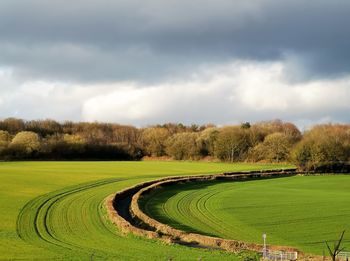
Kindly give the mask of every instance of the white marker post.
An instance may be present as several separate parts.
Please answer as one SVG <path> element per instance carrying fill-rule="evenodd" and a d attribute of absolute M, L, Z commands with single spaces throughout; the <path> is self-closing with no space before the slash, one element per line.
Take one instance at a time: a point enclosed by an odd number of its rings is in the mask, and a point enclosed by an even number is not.
<path fill-rule="evenodd" d="M 263 239 L 263 258 L 265 259 L 267 256 L 266 240 L 266 234 L 265 233 L 262 235 Z"/>

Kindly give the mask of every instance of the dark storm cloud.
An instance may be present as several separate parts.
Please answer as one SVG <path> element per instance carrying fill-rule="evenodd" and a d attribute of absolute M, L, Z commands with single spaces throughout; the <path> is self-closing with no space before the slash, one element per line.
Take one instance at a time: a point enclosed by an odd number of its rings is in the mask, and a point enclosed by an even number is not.
<path fill-rule="evenodd" d="M 350 44 L 350 2 L 346 0 L 327 1 L 323 0 L 298 1 L 294 0 L 282 1 L 278 0 L 242 1 L 221 0 L 217 1 L 155 1 L 125 1 L 81 1 L 25 1 L 3 0 L 0 4 L 0 66 L 13 68 L 16 75 L 27 78 L 87 82 L 130 80 L 135 81 L 155 81 L 183 74 L 198 65 L 212 63 L 223 63 L 234 59 L 263 60 L 291 60 L 291 72 L 295 73 L 297 78 L 320 78 L 350 72 L 350 53 L 347 49 Z"/>

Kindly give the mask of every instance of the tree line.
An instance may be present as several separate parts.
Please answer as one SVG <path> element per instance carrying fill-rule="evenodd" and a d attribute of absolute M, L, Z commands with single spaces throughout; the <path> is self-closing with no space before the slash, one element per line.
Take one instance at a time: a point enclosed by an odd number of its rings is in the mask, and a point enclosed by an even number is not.
<path fill-rule="evenodd" d="M 139 160 L 145 156 L 152 157 L 170 157 L 176 160 L 197 160 L 204 159 L 231 162 L 293 162 L 301 169 L 305 170 L 326 171 L 349 171 L 350 151 L 350 125 L 333 124 L 318 125 L 303 133 L 292 123 L 276 120 L 251 124 L 247 122 L 239 125 L 219 127 L 211 124 L 201 126 L 193 124 L 189 126 L 171 123 L 140 128 L 134 126 L 106 123 L 68 122 L 61 123 L 51 120 L 35 120 L 29 121 L 13 118 L 9 118 L 0 121 L 0 159 L 6 160 Z"/>

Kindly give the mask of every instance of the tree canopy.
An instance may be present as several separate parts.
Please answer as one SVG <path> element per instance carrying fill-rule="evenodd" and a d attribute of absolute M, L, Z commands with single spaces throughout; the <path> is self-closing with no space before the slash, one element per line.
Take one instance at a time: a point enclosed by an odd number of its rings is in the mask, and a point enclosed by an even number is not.
<path fill-rule="evenodd" d="M 0 159 L 5 160 L 30 159 L 53 160 L 73 159 L 88 160 L 140 160 L 143 156 L 162 157 L 168 157 L 179 160 L 195 160 L 207 157 L 216 160 L 232 162 L 239 161 L 262 162 L 293 162 L 302 170 L 331 171 L 344 171 L 349 168 L 350 156 L 350 125 L 330 124 L 318 125 L 303 133 L 292 123 L 277 120 L 254 123 L 245 122 L 238 125 L 225 126 L 219 127 L 212 124 L 200 125 L 192 124 L 188 126 L 180 123 L 169 123 L 139 128 L 133 126 L 107 123 L 67 122 L 60 123 L 53 120 L 36 120 L 29 121 L 13 118 L 9 118 L 0 121 Z"/>

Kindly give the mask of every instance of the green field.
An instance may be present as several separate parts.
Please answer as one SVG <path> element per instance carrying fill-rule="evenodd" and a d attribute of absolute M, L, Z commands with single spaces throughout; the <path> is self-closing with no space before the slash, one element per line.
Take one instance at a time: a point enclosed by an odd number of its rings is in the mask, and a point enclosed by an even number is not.
<path fill-rule="evenodd" d="M 108 220 L 103 205 L 104 198 L 112 193 L 135 184 L 165 176 L 191 174 L 216 173 L 226 171 L 279 168 L 291 166 L 208 163 L 200 162 L 193 163 L 189 162 L 0 162 L 0 260 L 36 259 L 49 260 L 96 260 L 100 259 L 123 260 L 167 260 L 171 257 L 175 260 L 198 260 L 199 256 L 205 260 L 226 259 L 233 260 L 238 258 L 226 252 L 190 248 L 176 245 L 171 246 L 158 242 L 130 235 L 124 238 Z"/>
<path fill-rule="evenodd" d="M 342 230 L 346 230 L 344 246 L 350 251 L 350 175 L 326 175 L 324 176 L 298 176 L 263 180 L 222 182 L 216 181 L 173 185 L 156 191 L 152 196 L 143 198 L 142 207 L 150 215 L 162 222 L 183 230 L 231 239 L 237 239 L 249 242 L 262 243 L 262 234 L 267 233 L 268 244 L 294 246 L 308 253 L 321 254 L 323 250 L 327 252 L 324 240 L 330 241 L 337 239 Z"/>

